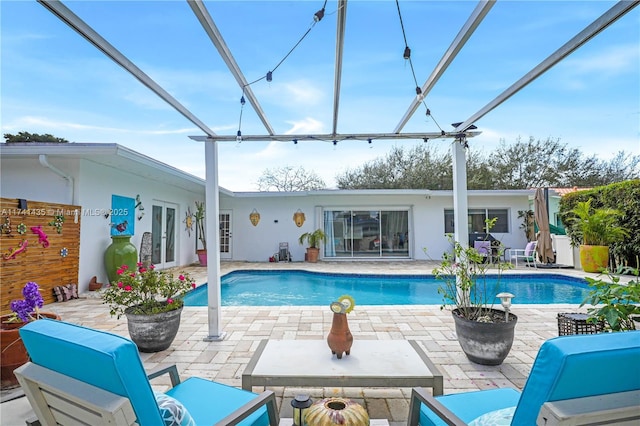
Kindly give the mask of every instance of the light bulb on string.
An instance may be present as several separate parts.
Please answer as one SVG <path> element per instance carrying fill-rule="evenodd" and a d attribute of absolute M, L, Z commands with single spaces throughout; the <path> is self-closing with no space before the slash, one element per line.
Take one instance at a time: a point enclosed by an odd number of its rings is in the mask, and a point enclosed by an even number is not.
<path fill-rule="evenodd" d="M 403 57 L 405 60 L 409 60 L 411 56 L 411 49 L 407 46 L 406 46 L 403 53 Z"/>
<path fill-rule="evenodd" d="M 238 130 L 237 133 L 236 141 L 239 143 L 241 143 L 243 139 L 242 140 L 242 135 L 241 130 Z"/>
<path fill-rule="evenodd" d="M 268 71 L 266 75 L 266 78 L 267 82 L 272 82 L 272 71 Z"/>
<path fill-rule="evenodd" d="M 416 86 L 416 97 L 418 102 L 422 102 L 424 100 L 424 96 L 422 92 L 422 89 L 418 86 Z"/>
<path fill-rule="evenodd" d="M 244 95 L 242 95 L 240 101 L 241 105 L 244 106 L 246 102 L 245 99 Z"/>
<path fill-rule="evenodd" d="M 314 14 L 314 22 L 318 22 L 321 21 L 324 16 L 325 10 L 326 9 L 322 8 Z"/>

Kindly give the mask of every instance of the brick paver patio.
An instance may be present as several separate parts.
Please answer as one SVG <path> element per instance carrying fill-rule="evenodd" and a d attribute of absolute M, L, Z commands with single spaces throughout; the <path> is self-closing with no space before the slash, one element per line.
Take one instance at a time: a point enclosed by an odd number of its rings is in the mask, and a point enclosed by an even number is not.
<path fill-rule="evenodd" d="M 556 316 L 558 312 L 585 312 L 576 305 L 519 305 L 515 303 L 511 311 L 518 316 L 515 342 L 507 359 L 499 366 L 481 366 L 468 361 L 457 343 L 451 313 L 434 305 L 392 306 L 357 306 L 347 319 L 355 340 L 352 351 L 357 351 L 357 341 L 361 339 L 410 339 L 417 340 L 444 375 L 444 394 L 497 387 L 523 387 L 533 361 L 542 342 L 558 335 Z M 331 314 L 327 303 L 327 307 L 222 307 L 223 330 L 228 334 L 221 342 L 204 342 L 208 332 L 207 307 L 186 307 L 183 312 L 179 334 L 169 350 L 158 353 L 141 355 L 147 370 L 176 363 L 182 377 L 197 376 L 240 387 L 242 373 L 261 339 L 325 339 L 331 324 Z M 405 425 L 408 415 L 410 389 L 354 388 L 288 388 L 275 388 L 281 417 L 291 417 L 290 399 L 299 392 L 309 393 L 314 399 L 324 396 L 340 395 L 352 398 L 365 406 L 371 417 L 389 419 L 391 425 Z M 237 269 L 300 269 L 339 272 L 427 274 L 435 264 L 430 262 L 408 261 L 404 262 L 320 262 L 316 264 L 302 263 L 258 263 L 222 262 L 222 273 Z M 97 294 L 87 293 L 80 299 L 45 306 L 45 310 L 58 312 L 65 321 L 128 336 L 126 318 L 113 319 Z M 25 398 L 0 404 L 0 425 L 24 424 Z M 190 271 L 198 283 L 206 282 L 206 267 L 179 268 Z M 585 276 L 581 271 L 567 270 L 538 271 L 520 268 L 519 273 L 556 273 Z M 168 381 L 154 380 L 153 384 L 161 391 L 168 385 Z"/>

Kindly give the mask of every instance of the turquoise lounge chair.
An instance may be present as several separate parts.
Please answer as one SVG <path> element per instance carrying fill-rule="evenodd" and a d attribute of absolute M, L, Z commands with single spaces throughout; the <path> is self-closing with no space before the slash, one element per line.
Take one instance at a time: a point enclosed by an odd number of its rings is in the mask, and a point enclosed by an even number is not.
<path fill-rule="evenodd" d="M 155 426 L 165 424 L 163 419 L 174 416 L 183 421 L 179 424 L 204 425 L 225 424 L 260 425 L 275 425 L 279 423 L 273 391 L 266 391 L 259 395 L 212 381 L 191 377 L 181 383 L 175 365 L 148 376 L 154 378 L 166 373 L 170 375 L 173 387 L 165 393 L 179 402 L 170 401 L 169 407 L 173 412 L 159 409 L 158 400 L 167 400 L 163 393 L 155 396 L 136 347 L 133 342 L 121 336 L 60 321 L 42 319 L 30 323 L 21 328 L 20 333 L 32 361 L 15 370 L 18 378 L 39 420 L 43 425 L 60 424 L 134 424 Z M 176 405 L 186 407 L 186 412 L 175 413 Z"/>
<path fill-rule="evenodd" d="M 602 404 L 605 409 L 614 402 L 602 403 L 603 398 L 616 395 L 608 401 L 627 400 L 627 406 L 621 406 L 623 418 L 630 418 L 633 424 L 640 424 L 640 331 L 625 332 L 562 336 L 548 340 L 541 347 L 522 392 L 508 388 L 477 391 L 433 397 L 421 388 L 413 389 L 409 417 L 409 425 L 456 425 L 477 424 L 524 425 L 548 424 L 541 414 L 541 408 L 547 416 L 565 401 L 572 400 L 566 406 L 572 409 L 585 405 L 586 411 L 595 410 L 597 404 Z M 570 420 L 568 424 L 607 424 L 605 415 L 596 422 L 581 423 Z M 613 419 L 613 424 L 629 424 Z M 497 418 L 503 422 L 494 423 Z"/>

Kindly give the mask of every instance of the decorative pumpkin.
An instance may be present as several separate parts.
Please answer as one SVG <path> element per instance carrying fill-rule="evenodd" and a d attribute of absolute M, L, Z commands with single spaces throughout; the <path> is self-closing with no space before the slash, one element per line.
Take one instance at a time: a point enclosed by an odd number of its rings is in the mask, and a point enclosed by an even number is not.
<path fill-rule="evenodd" d="M 364 426 L 369 425 L 369 417 L 365 409 L 360 405 L 350 399 L 335 397 L 329 397 L 316 402 L 308 409 L 305 419 L 308 426 L 329 426 L 333 425 L 348 426 Z"/>

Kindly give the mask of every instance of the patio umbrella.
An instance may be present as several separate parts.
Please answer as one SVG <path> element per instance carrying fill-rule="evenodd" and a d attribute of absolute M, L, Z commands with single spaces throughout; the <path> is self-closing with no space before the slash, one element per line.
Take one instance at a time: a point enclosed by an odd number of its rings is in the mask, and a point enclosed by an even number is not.
<path fill-rule="evenodd" d="M 552 263 L 554 260 L 554 254 L 553 250 L 548 216 L 546 203 L 542 188 L 537 188 L 534 199 L 534 217 L 538 227 L 537 245 L 536 250 L 540 258 L 545 263 Z"/>

